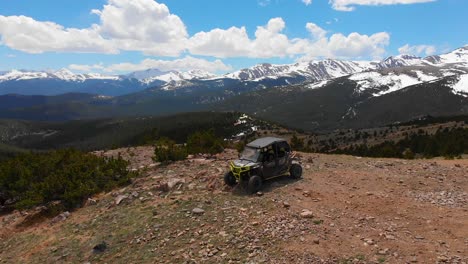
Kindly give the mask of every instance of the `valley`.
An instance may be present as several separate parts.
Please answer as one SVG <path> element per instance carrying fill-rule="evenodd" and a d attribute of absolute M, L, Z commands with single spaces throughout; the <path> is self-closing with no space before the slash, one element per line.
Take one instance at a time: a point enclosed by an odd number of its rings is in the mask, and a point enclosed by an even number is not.
<path fill-rule="evenodd" d="M 142 89 L 133 86 L 137 91 L 116 96 L 105 94 L 96 95 L 77 93 L 51 96 L 39 95 L 0 95 L 1 108 L 0 117 L 4 118 L 43 121 L 61 121 L 83 119 L 146 116 L 160 116 L 193 111 L 238 111 L 307 131 L 326 132 L 336 129 L 351 128 L 363 128 L 380 126 L 395 122 L 406 122 L 426 115 L 437 116 L 463 115 L 468 113 L 468 93 L 465 82 L 468 71 L 468 47 L 463 47 L 445 54 L 423 58 L 406 55 L 401 55 L 389 57 L 379 62 L 362 62 L 331 60 L 315 61 L 285 65 L 260 64 L 251 68 L 220 76 L 214 76 L 201 72 L 179 73 L 153 70 L 131 73 L 122 79 L 143 83 L 150 86 Z M 45 78 L 21 77 L 34 81 L 52 80 L 47 74 Z M 71 75 L 70 80 L 82 80 L 82 75 Z M 150 85 L 149 80 L 157 79 L 163 83 Z M 21 79 L 15 79 L 16 84 L 26 86 Z M 100 93 L 97 87 L 95 93 Z"/>

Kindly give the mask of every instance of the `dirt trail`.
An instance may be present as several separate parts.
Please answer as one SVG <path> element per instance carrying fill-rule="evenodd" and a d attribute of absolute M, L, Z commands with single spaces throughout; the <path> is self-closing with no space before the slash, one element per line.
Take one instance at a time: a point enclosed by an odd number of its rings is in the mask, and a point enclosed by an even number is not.
<path fill-rule="evenodd" d="M 47 221 L 23 230 L 14 227 L 25 218 L 18 212 L 0 217 L 0 263 L 55 263 L 241 263 L 468 263 L 468 160 L 419 160 L 375 159 L 333 155 L 324 155 L 300 153 L 304 169 L 304 178 L 297 181 L 284 178 L 265 183 L 264 190 L 261 195 L 245 196 L 240 189 L 231 190 L 222 184 L 222 175 L 227 166 L 227 161 L 236 157 L 236 153 L 230 150 L 213 158 L 198 157 L 166 166 L 159 166 L 151 161 L 151 147 L 123 149 L 100 154 L 116 156 L 118 152 L 132 162 L 132 168 L 143 169 L 143 177 L 139 178 L 129 187 L 96 197 L 85 206 L 59 222 Z M 93 251 L 93 247 L 104 241 L 107 245 L 102 252 Z M 301 217 L 303 209 L 312 212 L 313 217 Z"/>

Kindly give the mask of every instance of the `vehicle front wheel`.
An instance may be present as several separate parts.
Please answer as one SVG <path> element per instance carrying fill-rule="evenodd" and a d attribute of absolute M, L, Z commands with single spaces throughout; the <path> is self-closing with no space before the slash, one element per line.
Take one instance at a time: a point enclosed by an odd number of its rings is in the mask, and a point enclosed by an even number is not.
<path fill-rule="evenodd" d="M 262 186 L 262 179 L 260 176 L 254 175 L 255 176 L 251 176 L 249 179 L 247 187 L 247 190 L 249 194 L 253 194 L 261 190 Z"/>
<path fill-rule="evenodd" d="M 302 169 L 301 165 L 297 164 L 292 164 L 290 168 L 290 174 L 291 178 L 296 179 L 300 179 L 302 176 Z"/>
<path fill-rule="evenodd" d="M 237 182 L 237 181 L 232 172 L 230 171 L 228 172 L 224 175 L 224 180 L 225 184 L 231 187 L 235 186 Z"/>

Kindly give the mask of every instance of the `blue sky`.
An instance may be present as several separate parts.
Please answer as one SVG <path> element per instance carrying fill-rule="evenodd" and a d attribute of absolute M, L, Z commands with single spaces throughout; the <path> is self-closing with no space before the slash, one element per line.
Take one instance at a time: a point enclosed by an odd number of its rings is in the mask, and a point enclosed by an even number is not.
<path fill-rule="evenodd" d="M 0 70 L 21 69 L 53 69 L 68 68 L 74 71 L 89 71 L 116 74 L 153 67 L 165 70 L 182 70 L 199 69 L 218 73 L 229 72 L 263 62 L 278 63 L 290 63 L 325 58 L 351 59 L 358 60 L 378 59 L 401 53 L 410 53 L 421 56 L 442 53 L 468 44 L 468 1 L 460 0 L 240 0 L 233 1 L 197 0 L 68 0 L 17 0 L 0 2 Z"/>

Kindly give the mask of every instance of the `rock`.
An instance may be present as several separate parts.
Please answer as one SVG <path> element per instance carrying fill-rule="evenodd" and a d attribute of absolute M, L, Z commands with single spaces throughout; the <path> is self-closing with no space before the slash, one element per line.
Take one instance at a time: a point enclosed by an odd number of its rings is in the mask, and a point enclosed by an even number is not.
<path fill-rule="evenodd" d="M 286 208 L 290 208 L 290 204 L 289 203 L 285 201 L 284 203 L 283 201 L 283 207 Z"/>
<path fill-rule="evenodd" d="M 304 209 L 300 214 L 301 217 L 304 218 L 313 218 L 313 214 L 310 210 Z"/>
<path fill-rule="evenodd" d="M 87 206 L 92 205 L 96 205 L 97 204 L 97 200 L 96 199 L 88 198 L 86 202 L 86 204 Z"/>
<path fill-rule="evenodd" d="M 132 194 L 133 197 L 136 198 L 139 196 L 139 193 L 135 191 L 133 191 Z"/>
<path fill-rule="evenodd" d="M 387 255 L 389 251 L 389 249 L 388 248 L 378 251 L 378 255 Z"/>
<path fill-rule="evenodd" d="M 260 197 L 261 196 L 263 196 L 263 192 L 257 192 L 256 195 Z"/>
<path fill-rule="evenodd" d="M 313 239 L 313 241 L 314 244 L 319 244 L 320 242 L 321 241 L 317 238 Z"/>
<path fill-rule="evenodd" d="M 204 214 L 205 211 L 203 209 L 199 208 L 194 208 L 192 211 L 192 213 L 196 215 L 200 215 Z"/>
<path fill-rule="evenodd" d="M 156 186 L 155 187 L 154 189 L 158 191 L 164 192 L 168 192 L 169 190 L 168 184 L 166 183 L 162 183 Z"/>
<path fill-rule="evenodd" d="M 55 217 L 51 220 L 53 224 L 54 223 L 55 223 L 63 221 L 67 219 L 71 214 L 67 211 L 65 212 L 64 212 Z"/>
<path fill-rule="evenodd" d="M 172 179 L 170 179 L 167 183 L 167 185 L 170 190 L 177 186 L 177 185 L 185 183 L 185 180 L 184 179 L 174 178 Z"/>
<path fill-rule="evenodd" d="M 129 198 L 128 197 L 127 195 L 118 195 L 115 199 L 115 204 L 118 205 L 125 199 Z"/>
<path fill-rule="evenodd" d="M 102 242 L 98 244 L 93 247 L 93 252 L 96 253 L 101 253 L 105 251 L 106 251 L 108 246 L 106 242 Z"/>

